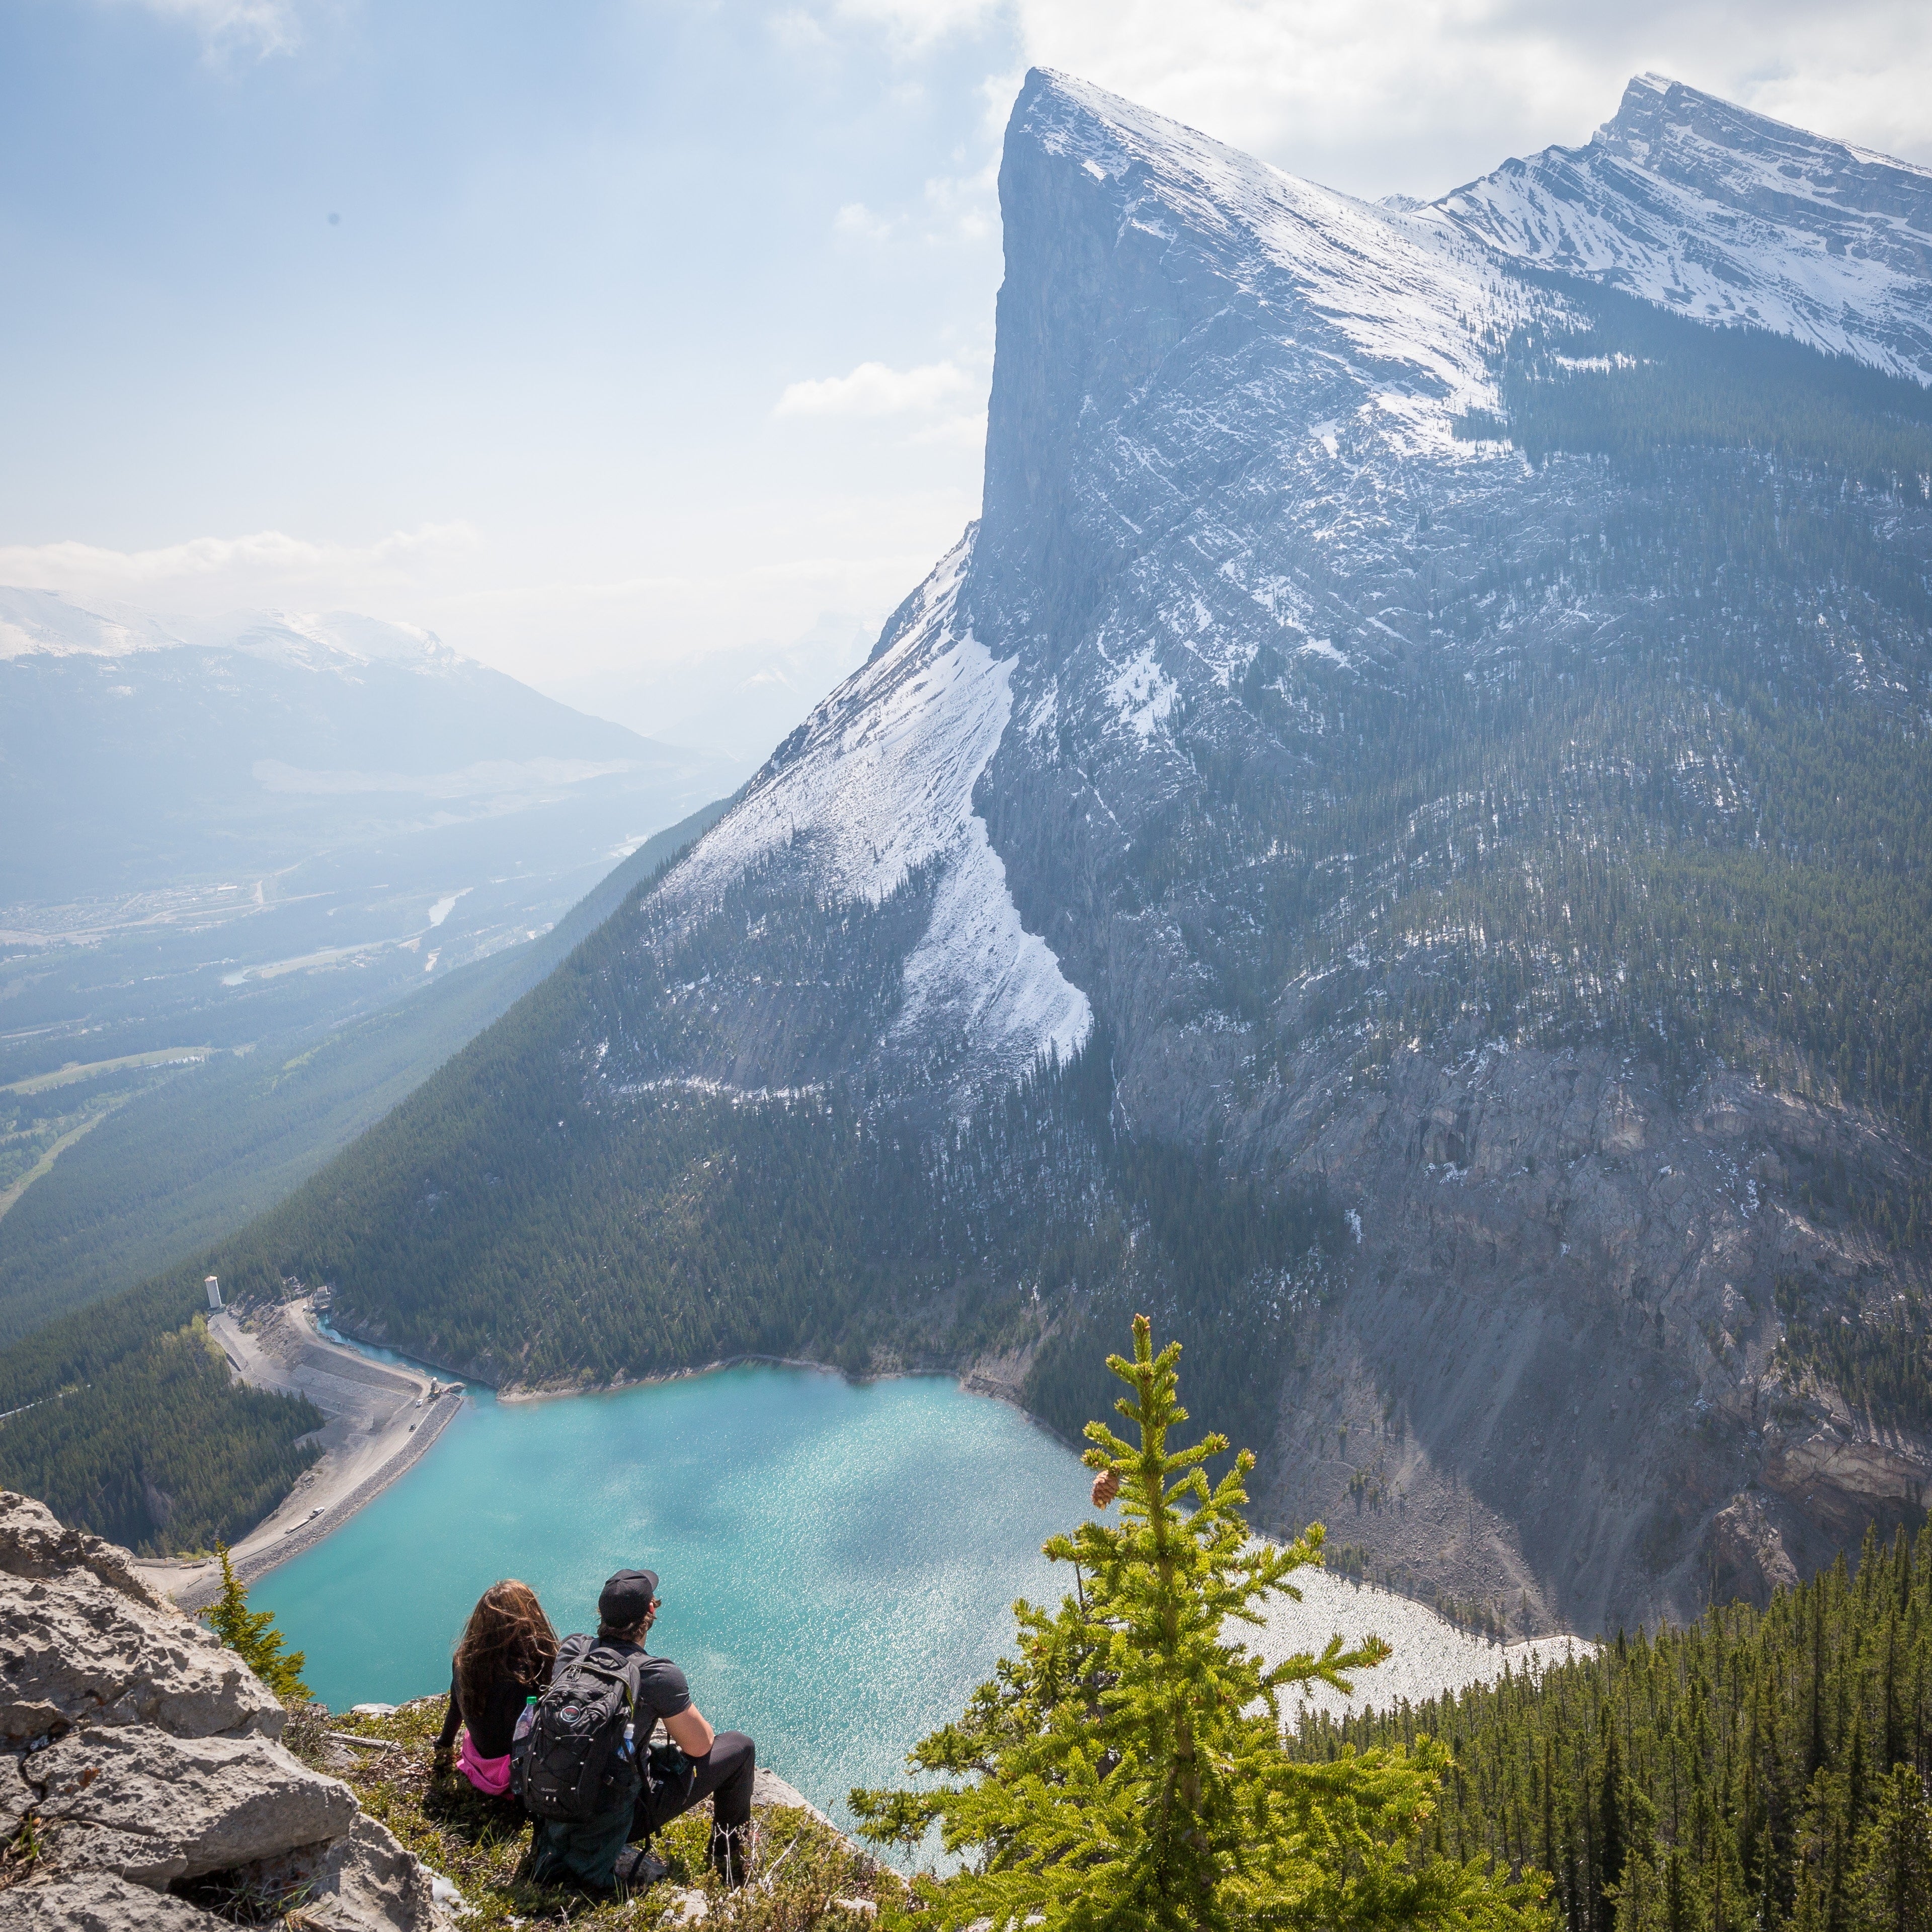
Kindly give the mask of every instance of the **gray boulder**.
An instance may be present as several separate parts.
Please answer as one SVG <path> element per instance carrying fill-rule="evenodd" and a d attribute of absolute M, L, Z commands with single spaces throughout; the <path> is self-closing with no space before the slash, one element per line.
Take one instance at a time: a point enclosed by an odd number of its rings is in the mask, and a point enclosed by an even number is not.
<path fill-rule="evenodd" d="M 359 1810 L 347 1786 L 309 1769 L 278 1744 L 263 1737 L 176 1738 L 151 1726 L 130 1726 L 76 1730 L 20 1762 L 20 1774 L 38 1795 L 37 1814 L 50 1835 L 52 1857 L 58 1867 L 104 1869 L 154 1888 L 274 1857 L 292 1849 L 340 1838 L 354 1829 Z"/>
<path fill-rule="evenodd" d="M 170 1607 L 160 1607 L 104 1580 L 94 1563 L 82 1561 L 61 1577 L 0 1574 L 0 1739 L 20 1742 L 80 1725 L 152 1724 L 181 1737 L 250 1733 L 279 1737 L 286 1715 L 273 1694 L 207 1630 Z"/>
<path fill-rule="evenodd" d="M 147 1889 L 106 1872 L 90 1872 L 22 1884 L 0 1892 L 0 1932 L 214 1932 L 222 1923 L 212 1915 L 182 1900 Z"/>
<path fill-rule="evenodd" d="M 11 1885 L 0 1876 L 0 1932 L 32 1926 L 38 1932 L 208 1932 L 225 1919 L 169 1891 L 182 1881 L 207 1880 L 211 1900 L 232 1893 L 301 1902 L 302 1922 L 320 1932 L 446 1932 L 450 1924 L 430 1873 L 385 1827 L 362 1813 L 349 1786 L 304 1765 L 279 1744 L 285 1718 L 280 1704 L 233 1652 L 140 1582 L 124 1550 L 63 1526 L 38 1502 L 0 1491 L 0 1843 L 13 1844 L 30 1820 L 41 1850 L 31 1877 Z"/>
<path fill-rule="evenodd" d="M 432 1874 L 380 1822 L 358 1812 L 350 1829 L 328 1843 L 302 1846 L 280 1856 L 232 1869 L 224 1876 L 237 1888 L 260 1897 L 300 1903 L 299 1920 L 307 1932 L 436 1932 L 448 1922 L 438 1909 Z"/>
<path fill-rule="evenodd" d="M 0 1489 L 0 1573 L 24 1579 L 65 1578 L 82 1570 L 146 1608 L 164 1612 L 170 1608 L 142 1582 L 134 1571 L 128 1552 L 97 1536 L 65 1526 L 43 1503 L 19 1492 Z"/>

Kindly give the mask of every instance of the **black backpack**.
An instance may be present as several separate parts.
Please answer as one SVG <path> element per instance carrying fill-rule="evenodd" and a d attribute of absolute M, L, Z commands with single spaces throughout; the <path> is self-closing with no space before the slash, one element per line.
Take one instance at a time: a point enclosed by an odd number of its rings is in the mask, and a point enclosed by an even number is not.
<path fill-rule="evenodd" d="M 634 1803 L 643 1784 L 634 1748 L 626 1750 L 626 1732 L 634 1724 L 637 1691 L 634 1666 L 603 1646 L 587 1646 L 574 1654 L 560 1653 L 554 1678 L 535 1706 L 530 1725 L 513 1755 L 514 1786 L 530 1815 L 541 1820 L 581 1822 Z"/>

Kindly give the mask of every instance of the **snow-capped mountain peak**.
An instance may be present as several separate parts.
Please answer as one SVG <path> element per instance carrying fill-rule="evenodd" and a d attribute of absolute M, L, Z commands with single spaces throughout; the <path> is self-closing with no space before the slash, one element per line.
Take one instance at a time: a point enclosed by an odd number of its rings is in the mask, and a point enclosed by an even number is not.
<path fill-rule="evenodd" d="M 1653 73 L 1630 80 L 1616 114 L 1582 148 L 1551 147 L 1458 188 L 1414 217 L 1477 238 L 1514 260 L 1613 285 L 1707 324 L 1761 327 L 1922 382 L 1932 383 L 1932 170 L 1807 132 Z"/>
<path fill-rule="evenodd" d="M 1451 416 L 1492 400 L 1492 380 L 1472 323 L 1514 314 L 1511 292 L 1496 288 L 1487 250 L 1440 224 L 1409 221 L 1397 202 L 1370 203 L 1289 173 L 1070 74 L 1040 68 L 1030 74 L 1014 122 L 1045 156 L 1072 161 L 1099 190 L 1125 189 L 1125 224 L 1181 245 L 1219 243 L 1221 272 L 1239 286 L 1279 299 L 1292 291 L 1316 328 L 1334 332 L 1343 356 L 1382 372 L 1378 398 L 1389 429 L 1431 446 L 1446 446 Z"/>
<path fill-rule="evenodd" d="M 178 646 L 182 640 L 152 618 L 139 612 L 90 609 L 75 604 L 55 592 L 19 586 L 0 586 L 0 661 L 37 655 L 118 657 L 134 652 Z"/>

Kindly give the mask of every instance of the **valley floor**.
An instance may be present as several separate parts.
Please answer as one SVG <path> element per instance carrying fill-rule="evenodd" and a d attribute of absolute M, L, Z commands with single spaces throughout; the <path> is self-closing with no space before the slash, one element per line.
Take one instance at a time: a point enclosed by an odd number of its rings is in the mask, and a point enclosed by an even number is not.
<path fill-rule="evenodd" d="M 288 1497 L 230 1552 L 236 1573 L 245 1583 L 311 1546 L 372 1500 L 424 1454 L 464 1404 L 462 1386 L 440 1382 L 425 1372 L 374 1361 L 319 1333 L 311 1301 L 305 1298 L 270 1310 L 244 1324 L 230 1310 L 211 1316 L 208 1326 L 238 1379 L 254 1387 L 306 1396 L 329 1419 L 316 1439 L 324 1450 L 321 1460 L 299 1479 Z M 149 1586 L 190 1610 L 211 1603 L 221 1588 L 218 1562 L 203 1558 L 143 1562 L 135 1566 Z"/>

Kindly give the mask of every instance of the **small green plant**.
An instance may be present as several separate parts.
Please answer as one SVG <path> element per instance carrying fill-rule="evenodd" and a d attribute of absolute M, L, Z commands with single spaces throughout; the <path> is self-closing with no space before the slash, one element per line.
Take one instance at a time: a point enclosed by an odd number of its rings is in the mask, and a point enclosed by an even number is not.
<path fill-rule="evenodd" d="M 30 1810 L 22 1816 L 15 1832 L 0 1855 L 0 1888 L 30 1874 L 47 1854 L 46 1826 Z"/>
<path fill-rule="evenodd" d="M 1284 1548 L 1254 1539 L 1242 1514 L 1250 1451 L 1211 1487 L 1204 1465 L 1229 1446 L 1220 1434 L 1172 1450 L 1168 1433 L 1187 1418 L 1178 1400 L 1178 1343 L 1154 1354 L 1148 1318 L 1136 1317 L 1132 1359 L 1108 1358 L 1129 1394 L 1115 1404 L 1139 1438 L 1130 1443 L 1097 1421 L 1087 1426 L 1097 1503 L 1119 1494 L 1124 1526 L 1089 1522 L 1046 1544 L 1049 1558 L 1076 1565 L 1076 1588 L 1054 1612 L 1019 1604 L 1018 1654 L 974 1695 L 964 1714 L 914 1749 L 912 1768 L 950 1780 L 925 1790 L 854 1792 L 850 1802 L 868 1838 L 916 1846 L 936 1821 L 945 1851 L 965 1860 L 956 1874 L 919 1881 L 934 1928 L 1024 1924 L 1077 1932 L 1261 1932 L 1261 1928 L 1531 1928 L 1544 1881 L 1514 1882 L 1424 1849 L 1423 1836 L 1450 1754 L 1436 1742 L 1298 1764 L 1283 1750 L 1277 1698 L 1284 1688 L 1321 1682 L 1348 1691 L 1345 1672 L 1375 1666 L 1390 1653 L 1380 1638 L 1296 1655 L 1270 1670 L 1228 1630 L 1262 1622 L 1258 1603 L 1322 1555 L 1320 1525 Z"/>
<path fill-rule="evenodd" d="M 307 1705 L 312 1694 L 301 1676 L 305 1652 L 285 1651 L 284 1636 L 275 1629 L 273 1612 L 249 1611 L 246 1590 L 235 1572 L 228 1545 L 217 1544 L 223 1580 L 222 1594 L 204 1615 L 209 1626 L 226 1647 L 234 1649 L 284 1705 Z"/>

